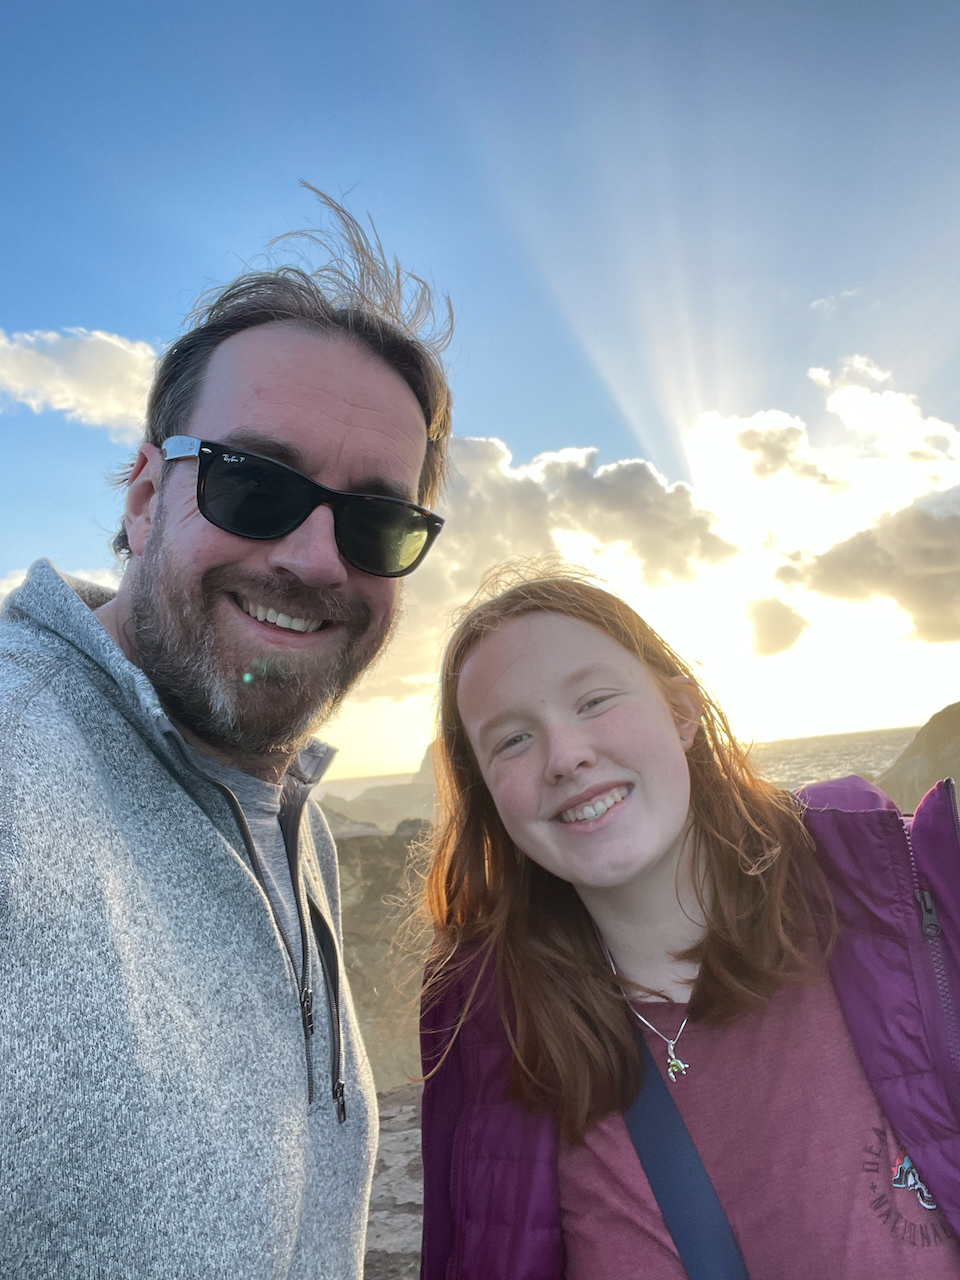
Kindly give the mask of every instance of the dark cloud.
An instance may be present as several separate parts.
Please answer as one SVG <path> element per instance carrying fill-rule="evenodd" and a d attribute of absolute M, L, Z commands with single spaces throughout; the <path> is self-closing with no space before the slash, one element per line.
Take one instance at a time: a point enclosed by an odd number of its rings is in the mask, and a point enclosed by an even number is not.
<path fill-rule="evenodd" d="M 453 442 L 454 471 L 441 509 L 448 522 L 426 562 L 405 584 L 405 619 L 389 654 L 358 690 L 359 697 L 406 696 L 432 682 L 434 658 L 452 610 L 474 593 L 485 570 L 511 556 L 533 557 L 557 552 L 552 530 L 586 532 L 605 544 L 624 543 L 637 555 L 643 580 L 649 584 L 694 578 L 698 565 L 718 563 L 737 553 L 735 548 L 712 532 L 712 516 L 694 505 L 690 489 L 682 484 L 668 486 L 649 463 L 631 459 L 597 469 L 596 450 L 571 451 L 559 457 L 539 459 L 535 468 L 519 474 L 504 468 L 510 457 L 501 442 L 493 439 L 458 439 Z"/>
<path fill-rule="evenodd" d="M 911 616 L 918 639 L 937 642 L 960 640 L 960 486 L 915 500 L 910 506 L 880 518 L 873 527 L 859 532 L 805 563 L 782 566 L 775 576 L 783 582 L 803 581 L 808 587 L 827 595 L 854 600 L 880 596 L 890 597 Z"/>
<path fill-rule="evenodd" d="M 748 607 L 748 614 L 753 624 L 753 651 L 760 656 L 771 656 L 789 649 L 808 625 L 808 621 L 777 597 L 758 599 Z"/>
<path fill-rule="evenodd" d="M 842 487 L 842 482 L 827 475 L 812 463 L 802 461 L 796 455 L 804 433 L 799 427 L 787 426 L 762 430 L 750 428 L 739 433 L 735 438 L 741 448 L 756 455 L 752 470 L 757 477 L 764 478 L 783 471 L 817 480 L 819 484 L 830 487 Z"/>

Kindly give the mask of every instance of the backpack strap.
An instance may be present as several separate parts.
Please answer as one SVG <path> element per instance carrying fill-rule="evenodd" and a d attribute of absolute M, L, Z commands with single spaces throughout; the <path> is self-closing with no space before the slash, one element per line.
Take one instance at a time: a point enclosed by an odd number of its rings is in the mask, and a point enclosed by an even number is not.
<path fill-rule="evenodd" d="M 713 1185 L 674 1100 L 638 1027 L 636 1031 L 642 1066 L 642 1088 L 624 1115 L 627 1129 L 671 1237 L 690 1280 L 750 1280 L 740 1250 Z"/>

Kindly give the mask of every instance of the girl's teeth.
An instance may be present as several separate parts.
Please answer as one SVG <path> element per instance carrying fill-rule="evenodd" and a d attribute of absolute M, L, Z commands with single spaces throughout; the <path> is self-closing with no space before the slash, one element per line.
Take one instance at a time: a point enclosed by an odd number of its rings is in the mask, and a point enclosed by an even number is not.
<path fill-rule="evenodd" d="M 569 823 L 584 821 L 590 821 L 601 816 L 626 796 L 627 792 L 624 788 L 619 788 L 581 808 L 564 811 L 560 816 L 562 822 Z"/>
<path fill-rule="evenodd" d="M 265 621 L 267 616 L 267 610 L 262 606 L 256 606 L 255 615 L 258 620 Z"/>
<path fill-rule="evenodd" d="M 279 615 L 277 613 L 274 609 L 270 608 L 267 612 L 266 616 L 266 620 L 272 623 L 276 623 Z"/>

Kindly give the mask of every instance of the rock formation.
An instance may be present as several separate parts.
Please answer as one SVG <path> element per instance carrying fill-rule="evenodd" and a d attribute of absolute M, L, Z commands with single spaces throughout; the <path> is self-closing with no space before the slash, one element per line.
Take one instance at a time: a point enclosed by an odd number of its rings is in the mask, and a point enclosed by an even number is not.
<path fill-rule="evenodd" d="M 414 925 L 416 873 L 408 859 L 426 829 L 420 821 L 409 819 L 400 823 L 393 835 L 365 834 L 337 838 L 340 871 L 345 966 L 378 1090 L 390 1090 L 419 1076 L 417 1021 L 419 989 L 427 938 L 418 936 Z"/>
<path fill-rule="evenodd" d="M 960 703 L 953 703 L 934 715 L 917 733 L 915 737 L 890 768 L 876 777 L 876 784 L 890 796 L 904 812 L 913 812 L 922 797 L 936 781 L 948 777 L 960 780 Z"/>
<path fill-rule="evenodd" d="M 423 1201 L 423 1175 L 420 1145 L 420 1084 L 412 1084 L 378 1095 L 380 1118 L 380 1141 L 371 1197 L 364 1280 L 417 1280 L 420 1273 L 420 1254 Z"/>

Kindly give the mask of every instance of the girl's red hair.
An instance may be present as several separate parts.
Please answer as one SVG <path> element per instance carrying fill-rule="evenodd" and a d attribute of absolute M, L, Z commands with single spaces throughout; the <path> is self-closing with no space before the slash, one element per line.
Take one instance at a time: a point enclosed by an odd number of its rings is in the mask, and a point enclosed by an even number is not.
<path fill-rule="evenodd" d="M 442 667 L 439 734 L 433 752 L 441 805 L 425 885 L 425 904 L 435 930 L 424 998 L 428 999 L 464 957 L 494 968 L 503 1000 L 503 1017 L 514 1049 L 513 1096 L 525 1106 L 555 1110 L 565 1139 L 576 1142 L 596 1119 L 628 1105 L 639 1087 L 640 1069 L 632 1022 L 623 992 L 602 951 L 595 928 L 574 888 L 519 853 L 506 833 L 479 770 L 457 707 L 457 688 L 463 661 L 476 644 L 507 620 L 539 611 L 575 618 L 599 629 L 642 660 L 670 704 L 677 675 L 693 683 L 704 714 L 687 757 L 691 776 L 691 809 L 701 901 L 708 921 L 704 939 L 682 956 L 700 965 L 689 1003 L 689 1018 L 717 1025 L 762 1004 L 782 982 L 805 971 L 805 951 L 815 928 L 811 891 L 824 888 L 796 798 L 756 775 L 722 712 L 691 670 L 627 604 L 573 569 L 551 567 L 546 574 L 512 566 L 488 576 L 479 598 L 464 609 L 446 651 Z"/>

